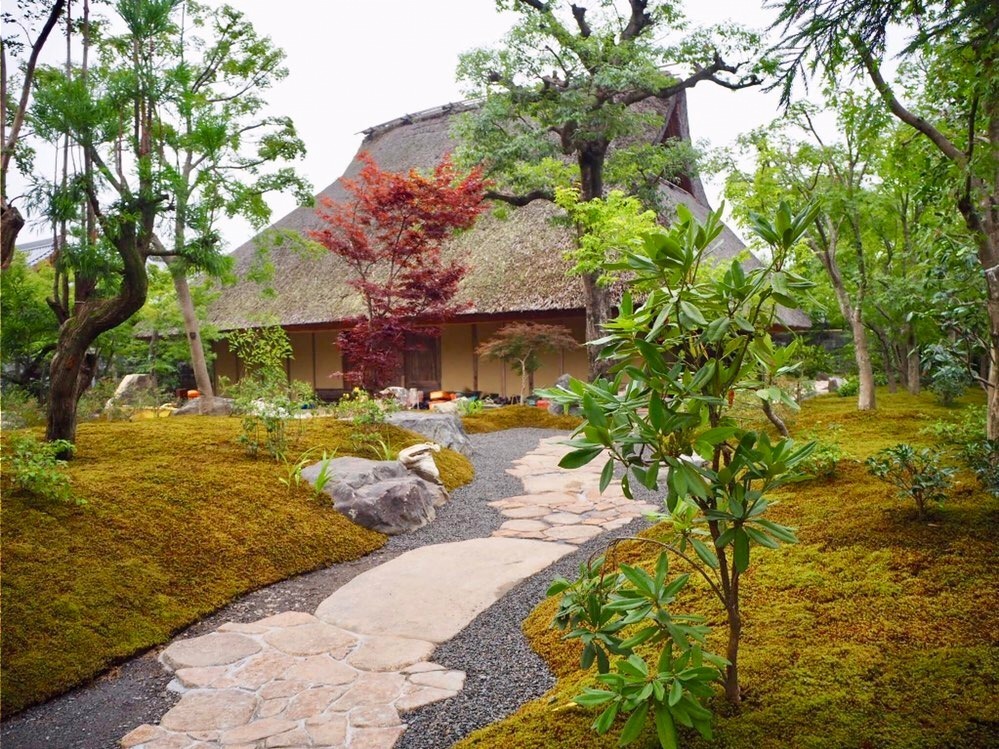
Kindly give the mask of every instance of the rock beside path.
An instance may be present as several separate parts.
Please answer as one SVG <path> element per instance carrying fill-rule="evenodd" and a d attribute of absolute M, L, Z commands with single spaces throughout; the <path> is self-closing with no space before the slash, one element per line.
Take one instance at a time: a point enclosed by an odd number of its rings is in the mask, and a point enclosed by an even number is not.
<path fill-rule="evenodd" d="M 472 446 L 467 434 L 464 430 L 460 417 L 456 414 L 423 412 L 415 411 L 404 411 L 388 414 L 386 421 L 391 424 L 423 435 L 442 446 L 459 452 L 467 456 L 472 454 Z"/>
<path fill-rule="evenodd" d="M 302 477 L 315 487 L 321 474 L 325 469 L 326 481 L 321 490 L 331 497 L 335 509 L 359 525 L 389 535 L 396 535 L 413 531 L 433 521 L 436 516 L 436 509 L 447 501 L 448 495 L 442 486 L 412 473 L 400 461 L 376 461 L 353 457 L 346 457 L 321 461 L 302 470 Z"/>

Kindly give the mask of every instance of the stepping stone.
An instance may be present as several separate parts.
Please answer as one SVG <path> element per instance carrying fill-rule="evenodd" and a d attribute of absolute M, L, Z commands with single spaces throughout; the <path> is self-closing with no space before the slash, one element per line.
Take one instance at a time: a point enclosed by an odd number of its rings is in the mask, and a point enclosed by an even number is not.
<path fill-rule="evenodd" d="M 506 517 L 517 519 L 527 519 L 540 517 L 550 512 L 551 508 L 541 505 L 534 506 L 526 506 L 515 508 L 511 508 L 502 510 L 502 514 Z"/>
<path fill-rule="evenodd" d="M 596 536 L 602 532 L 601 527 L 582 525 L 566 525 L 553 527 L 546 531 L 545 534 L 548 538 L 559 541 L 567 541 L 573 543 L 580 543 Z"/>
<path fill-rule="evenodd" d="M 352 731 L 349 749 L 391 749 L 405 730 L 405 726 L 385 728 L 360 728 Z"/>
<path fill-rule="evenodd" d="M 409 688 L 405 694 L 394 703 L 399 712 L 404 713 L 409 712 L 425 705 L 452 697 L 457 695 L 457 691 L 446 690 L 430 687 L 420 687 L 414 686 Z"/>
<path fill-rule="evenodd" d="M 507 538 L 484 538 L 423 547 L 405 553 L 357 576 L 320 604 L 316 613 L 319 618 L 349 631 L 371 635 L 393 635 L 441 643 L 453 637 L 480 613 L 497 601 L 511 587 L 542 570 L 571 551 L 571 546 L 535 540 Z"/>
<path fill-rule="evenodd" d="M 222 732 L 221 739 L 222 744 L 229 744 L 252 743 L 279 734 L 289 731 L 298 725 L 290 720 L 271 718 L 266 718 L 261 720 L 257 720 L 242 726 Z"/>
<path fill-rule="evenodd" d="M 539 520 L 520 519 L 507 521 L 502 524 L 499 530 L 503 531 L 526 532 L 533 532 L 542 531 L 548 528 L 548 524 Z"/>
<path fill-rule="evenodd" d="M 338 747 L 343 746 L 346 740 L 348 724 L 346 716 L 340 715 L 330 715 L 315 723 L 307 720 L 306 729 L 315 746 L 329 746 Z"/>
<path fill-rule="evenodd" d="M 313 619 L 310 623 L 276 629 L 264 636 L 266 642 L 281 651 L 291 655 L 311 655 L 326 653 L 338 658 L 344 657 L 358 641 L 353 635 L 338 628 Z"/>
<path fill-rule="evenodd" d="M 294 680 L 316 685 L 342 685 L 351 683 L 358 678 L 358 672 L 342 662 L 323 655 L 309 657 L 300 661 L 286 671 L 283 678 Z"/>
<path fill-rule="evenodd" d="M 159 659 L 172 670 L 194 667 L 204 667 L 230 664 L 259 652 L 261 647 L 257 642 L 241 634 L 225 632 L 227 633 L 214 633 L 175 642 L 163 651 Z"/>
<path fill-rule="evenodd" d="M 428 641 L 400 637 L 387 636 L 365 638 L 361 643 L 348 657 L 347 662 L 353 667 L 363 671 L 398 671 L 430 658 L 435 648 L 435 644 Z"/>
<path fill-rule="evenodd" d="M 575 525 L 580 524 L 583 519 L 580 515 L 573 513 L 563 511 L 544 516 L 543 520 L 552 525 Z"/>
<path fill-rule="evenodd" d="M 254 695 L 238 690 L 215 690 L 205 692 L 197 691 L 184 694 L 179 702 L 164 715 L 160 722 L 161 727 L 169 730 L 188 733 L 195 731 L 222 730 L 244 725 L 251 719 L 258 703 L 258 698 Z"/>
<path fill-rule="evenodd" d="M 449 670 L 447 671 L 435 671 L 413 674 L 409 676 L 410 683 L 416 685 L 433 687 L 439 689 L 457 692 L 463 688 L 466 676 L 465 671 Z"/>

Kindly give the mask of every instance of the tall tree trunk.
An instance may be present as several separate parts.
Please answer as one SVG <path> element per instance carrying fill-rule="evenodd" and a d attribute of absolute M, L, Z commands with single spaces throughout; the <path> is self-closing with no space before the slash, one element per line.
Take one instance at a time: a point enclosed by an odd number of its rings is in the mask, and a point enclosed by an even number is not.
<path fill-rule="evenodd" d="M 853 336 L 855 349 L 855 358 L 858 369 L 859 386 L 858 399 L 858 410 L 872 410 L 876 409 L 875 386 L 872 363 L 866 329 L 862 322 L 860 311 L 851 309 L 848 318 Z"/>
<path fill-rule="evenodd" d="M 862 310 L 860 301 L 855 307 L 852 303 L 836 259 L 836 249 L 838 241 L 838 228 L 831 222 L 825 229 L 825 247 L 821 248 L 813 242 L 812 248 L 822 263 L 830 279 L 841 313 L 850 326 L 855 348 L 855 359 L 858 369 L 859 384 L 858 403 L 858 410 L 872 410 L 876 408 L 874 379 L 866 329 L 863 323 Z"/>
<path fill-rule="evenodd" d="M 201 413 L 210 412 L 214 402 L 214 393 L 205 355 L 203 342 L 200 333 L 200 323 L 197 317 L 187 277 L 186 264 L 181 260 L 169 261 L 169 266 L 182 315 L 191 357 L 191 362 L 199 395 L 199 409 Z"/>
<path fill-rule="evenodd" d="M 907 372 L 907 389 L 910 394 L 917 395 L 921 392 L 921 364 L 920 353 L 914 327 L 911 324 L 907 326 L 906 347 L 907 347 L 905 361 Z"/>
<path fill-rule="evenodd" d="M 113 241 L 123 262 L 121 286 L 115 296 L 102 299 L 91 298 L 86 302 L 75 306 L 74 314 L 61 325 L 55 353 L 50 368 L 50 394 L 48 408 L 46 439 L 75 441 L 77 416 L 76 409 L 83 382 L 86 378 L 87 352 L 92 343 L 101 333 L 114 328 L 126 321 L 144 305 L 147 296 L 148 282 L 145 267 L 145 255 L 141 246 L 140 231 L 151 233 L 154 212 L 150 205 L 144 212 L 142 230 L 134 224 L 127 223 L 116 228 L 117 234 Z"/>
<path fill-rule="evenodd" d="M 610 289 L 598 283 L 600 274 L 594 273 L 583 274 L 584 296 L 586 308 L 586 341 L 592 341 L 604 336 L 603 327 L 611 317 L 612 301 Z M 608 144 L 600 141 L 580 150 L 578 156 L 581 184 L 580 198 L 583 202 L 603 197 L 603 170 Z M 588 346 L 589 379 L 593 381 L 606 375 L 611 365 L 611 361 L 599 359 L 600 349 L 593 346 Z"/>

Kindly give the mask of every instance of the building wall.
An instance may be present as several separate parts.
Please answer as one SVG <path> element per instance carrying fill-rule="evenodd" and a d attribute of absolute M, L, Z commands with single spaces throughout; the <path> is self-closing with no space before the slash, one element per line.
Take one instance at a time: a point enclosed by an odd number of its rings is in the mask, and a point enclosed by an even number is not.
<path fill-rule="evenodd" d="M 476 389 L 485 393 L 495 393 L 507 397 L 520 394 L 520 376 L 510 367 L 501 362 L 475 356 L 474 352 L 476 345 L 486 342 L 504 326 L 504 322 L 456 323 L 445 326 L 442 338 L 442 386 L 444 390 L 460 391 Z M 588 372 L 588 363 L 585 349 L 581 347 L 575 350 L 546 355 L 542 366 L 534 375 L 535 388 L 551 386 L 560 375 L 567 372 L 578 378 L 585 379 Z M 581 345 L 585 338 L 585 320 L 579 316 L 543 320 L 547 324 L 567 326 Z M 474 373 L 475 368 L 478 374 L 476 388 Z"/>
<path fill-rule="evenodd" d="M 441 369 L 442 389 L 452 391 L 478 390 L 484 393 L 496 393 L 505 397 L 519 395 L 521 378 L 514 370 L 500 362 L 476 356 L 475 347 L 495 335 L 506 323 L 500 322 L 453 323 L 443 326 L 441 346 Z M 318 390 L 339 389 L 343 387 L 342 377 L 330 377 L 331 373 L 341 371 L 342 361 L 336 342 L 336 331 L 292 332 L 288 333 L 293 347 L 293 358 L 287 361 L 286 368 L 290 378 L 310 383 Z M 535 388 L 552 386 L 558 376 L 565 372 L 585 380 L 589 365 L 584 347 L 575 350 L 546 355 L 542 366 L 534 375 Z M 222 339 L 214 343 L 216 378 L 224 376 L 233 382 L 243 375 L 242 366 Z M 545 324 L 563 325 L 571 329 L 575 337 L 581 344 L 585 339 L 585 319 L 580 316 L 544 319 Z"/>

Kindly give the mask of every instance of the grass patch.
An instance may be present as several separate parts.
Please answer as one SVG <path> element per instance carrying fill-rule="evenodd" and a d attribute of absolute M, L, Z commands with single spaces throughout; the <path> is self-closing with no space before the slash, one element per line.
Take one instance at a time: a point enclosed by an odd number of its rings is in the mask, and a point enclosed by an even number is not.
<path fill-rule="evenodd" d="M 714 742 L 705 742 L 692 732 L 681 734 L 684 749 L 798 749 L 982 749 L 999 745 L 999 705 L 995 698 L 999 658 L 993 635 L 999 628 L 999 584 L 994 573 L 995 538 L 999 528 L 999 500 L 978 489 L 972 478 L 966 476 L 926 524 L 915 520 L 915 508 L 895 497 L 892 488 L 870 476 L 857 461 L 845 460 L 835 478 L 783 487 L 772 519 L 798 527 L 799 544 L 772 551 L 754 549 L 754 563 L 743 584 L 744 639 L 739 668 L 746 698 L 740 715 L 730 715 L 718 690 Z M 554 599 L 540 604 L 524 622 L 523 631 L 559 679 L 555 688 L 504 720 L 483 729 L 456 745 L 460 747 L 601 749 L 616 746 L 623 720 L 604 738 L 589 729 L 598 712 L 566 705 L 593 674 L 579 672 L 579 642 L 566 642 L 549 625 L 556 607 Z M 855 460 L 901 440 L 926 445 L 930 439 L 919 431 L 937 418 L 948 418 L 955 411 L 937 405 L 932 398 L 879 393 L 879 412 L 859 415 L 850 399 L 826 397 L 806 402 L 791 431 L 822 430 L 840 423 L 831 433 Z M 689 583 L 681 609 L 709 616 L 714 652 L 724 652 L 724 621 L 718 605 L 695 575 Z M 658 549 L 635 543 L 621 548 L 618 559 L 652 568 Z M 635 746 L 658 746 L 649 732 Z M 673 575 L 686 571 L 680 560 L 672 560 Z"/>
<path fill-rule="evenodd" d="M 537 428 L 563 430 L 573 430 L 582 422 L 579 417 L 567 415 L 555 415 L 542 408 L 522 405 L 512 405 L 491 409 L 487 409 L 479 413 L 461 418 L 465 429 L 469 434 L 492 432 L 515 428 Z"/>
<path fill-rule="evenodd" d="M 4 546 L 2 589 L 2 708 L 5 716 L 89 680 L 114 663 L 166 640 L 175 632 L 247 592 L 300 573 L 362 556 L 383 545 L 387 537 L 353 524 L 326 501 L 314 499 L 307 484 L 289 490 L 279 482 L 289 469 L 269 459 L 249 459 L 237 442 L 239 418 L 186 417 L 127 422 L 80 424 L 76 456 L 67 470 L 74 494 L 88 503 L 84 506 L 44 503 L 16 491 L 5 491 L 0 516 Z M 289 424 L 291 463 L 310 447 L 370 457 L 355 438 L 359 428 L 327 417 Z M 435 456 L 448 489 L 472 480 L 472 466 L 464 456 L 444 449 Z M 396 449 L 426 438 L 391 426 L 367 427 Z"/>

